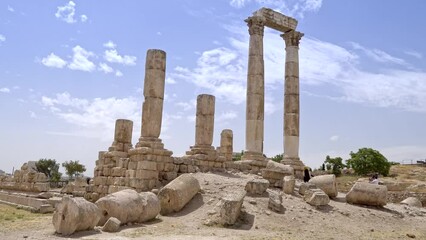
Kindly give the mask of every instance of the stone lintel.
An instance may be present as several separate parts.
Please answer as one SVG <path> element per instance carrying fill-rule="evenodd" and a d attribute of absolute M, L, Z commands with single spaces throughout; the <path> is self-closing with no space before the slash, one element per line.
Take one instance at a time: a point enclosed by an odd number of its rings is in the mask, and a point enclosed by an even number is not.
<path fill-rule="evenodd" d="M 296 19 L 289 17 L 286 16 L 280 13 L 268 8 L 261 8 L 253 13 L 253 16 L 260 16 L 264 17 L 265 21 L 265 26 L 276 30 L 284 33 L 296 29 L 298 23 Z"/>

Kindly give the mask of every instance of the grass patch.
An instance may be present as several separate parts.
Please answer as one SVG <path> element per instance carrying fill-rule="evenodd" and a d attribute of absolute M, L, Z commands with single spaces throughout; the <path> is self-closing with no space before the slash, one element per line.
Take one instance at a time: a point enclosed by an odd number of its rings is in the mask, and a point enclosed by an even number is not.
<path fill-rule="evenodd" d="M 343 192 L 346 193 L 351 189 L 354 184 L 360 177 L 360 176 L 347 175 L 343 175 L 341 176 L 336 178 L 337 188 L 339 192 Z"/>
<path fill-rule="evenodd" d="M 37 214 L 26 211 L 21 209 L 17 209 L 14 207 L 2 204 L 0 204 L 0 227 L 1 225 L 0 232 L 8 230 L 12 230 L 27 229 L 32 227 L 36 223 L 40 221 L 44 221 L 48 222 L 51 221 L 52 214 Z"/>

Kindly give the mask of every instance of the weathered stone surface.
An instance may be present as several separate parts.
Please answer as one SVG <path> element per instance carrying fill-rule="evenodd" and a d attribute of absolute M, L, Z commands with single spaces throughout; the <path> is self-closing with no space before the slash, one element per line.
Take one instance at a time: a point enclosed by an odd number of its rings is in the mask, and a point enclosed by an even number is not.
<path fill-rule="evenodd" d="M 172 181 L 160 190 L 158 197 L 160 201 L 161 206 L 161 210 L 160 212 L 163 216 L 173 212 L 177 212 L 181 210 L 200 190 L 200 185 L 197 179 L 190 174 L 183 174 Z"/>
<path fill-rule="evenodd" d="M 295 184 L 295 180 L 294 176 L 285 176 L 283 179 L 283 192 L 287 194 L 292 194 L 294 190 Z"/>
<path fill-rule="evenodd" d="M 143 206 L 144 210 L 141 216 L 140 215 L 140 220 L 141 222 L 145 222 L 153 219 L 160 213 L 161 207 L 159 199 L 158 199 L 157 195 L 152 192 L 142 192 L 138 194 L 142 197 L 143 201 Z"/>
<path fill-rule="evenodd" d="M 299 194 L 304 195 L 305 195 L 305 192 L 309 189 L 313 189 L 317 188 L 315 184 L 309 182 L 307 183 L 301 183 L 299 187 Z"/>
<path fill-rule="evenodd" d="M 101 213 L 98 207 L 94 204 L 89 202 L 83 198 L 71 198 L 67 196 L 64 196 L 61 203 L 57 206 L 56 210 L 53 215 L 52 221 L 56 232 L 65 235 L 69 235 L 75 232 L 93 229 L 99 221 Z"/>
<path fill-rule="evenodd" d="M 422 206 L 422 204 L 420 200 L 414 197 L 409 197 L 400 202 L 402 203 L 400 204 L 402 204 L 410 206 L 417 207 L 421 208 Z"/>
<path fill-rule="evenodd" d="M 322 190 L 320 189 L 307 189 L 303 198 L 307 203 L 313 206 L 323 206 L 328 204 L 330 200 L 329 196 Z"/>
<path fill-rule="evenodd" d="M 269 181 L 265 179 L 253 179 L 246 183 L 245 189 L 249 195 L 250 194 L 261 195 L 266 192 L 266 191 L 269 186 Z"/>
<path fill-rule="evenodd" d="M 281 213 L 284 211 L 284 207 L 282 205 L 282 195 L 279 193 L 272 191 L 269 192 L 269 197 L 268 208 L 275 212 L 280 213 Z"/>
<path fill-rule="evenodd" d="M 101 211 L 102 215 L 98 223 L 99 226 L 104 225 L 107 220 L 111 217 L 115 217 L 123 224 L 131 222 L 142 222 L 141 219 L 145 210 L 144 205 L 145 201 L 135 190 L 131 189 L 126 189 L 108 195 L 99 199 L 95 203 Z"/>
<path fill-rule="evenodd" d="M 256 16 L 263 17 L 266 26 L 274 29 L 281 32 L 286 32 L 291 30 L 295 30 L 297 26 L 297 20 L 293 18 L 284 15 L 269 8 L 262 8 L 253 13 L 253 16 Z"/>
<path fill-rule="evenodd" d="M 221 155 L 225 157 L 225 161 L 232 161 L 233 147 L 233 131 L 230 129 L 223 129 L 221 133 L 221 137 L 220 146 L 219 150 Z"/>
<path fill-rule="evenodd" d="M 195 135 L 195 146 L 211 146 L 213 141 L 214 122 L 215 104 L 215 96 L 206 94 L 201 94 L 197 96 L 196 124 Z"/>
<path fill-rule="evenodd" d="M 102 231 L 109 232 L 118 232 L 119 229 L 121 224 L 120 220 L 114 217 L 110 217 L 107 221 L 102 228 Z"/>
<path fill-rule="evenodd" d="M 218 223 L 225 226 L 232 225 L 235 223 L 238 218 L 239 214 L 240 216 L 241 209 L 246 193 L 244 190 L 240 190 L 222 197 L 221 199 L 218 203 L 218 208 L 219 216 Z"/>
<path fill-rule="evenodd" d="M 332 198 L 336 197 L 338 193 L 337 189 L 336 178 L 334 174 L 328 174 L 330 175 L 326 175 L 316 176 L 310 179 L 309 182 L 315 184 L 317 188 L 321 189 L 322 190 L 331 198 Z"/>
<path fill-rule="evenodd" d="M 346 202 L 354 204 L 360 204 L 374 206 L 382 206 L 386 205 L 387 197 L 387 188 L 386 186 L 367 183 L 361 182 L 356 182 L 346 196 Z"/>

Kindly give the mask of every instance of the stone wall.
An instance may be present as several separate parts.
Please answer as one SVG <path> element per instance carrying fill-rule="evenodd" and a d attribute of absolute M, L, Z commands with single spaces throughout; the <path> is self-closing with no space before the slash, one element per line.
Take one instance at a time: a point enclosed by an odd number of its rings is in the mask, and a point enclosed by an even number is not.
<path fill-rule="evenodd" d="M 31 161 L 24 163 L 20 170 L 15 170 L 13 176 L 0 176 L 0 189 L 15 190 L 21 191 L 38 192 L 42 192 L 49 191 L 50 187 L 47 177 L 44 173 L 37 172 L 36 168 L 35 161 Z"/>

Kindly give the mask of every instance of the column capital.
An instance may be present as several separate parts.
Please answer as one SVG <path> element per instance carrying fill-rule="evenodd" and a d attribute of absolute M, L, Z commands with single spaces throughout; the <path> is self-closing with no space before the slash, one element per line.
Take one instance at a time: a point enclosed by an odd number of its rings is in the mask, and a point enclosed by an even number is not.
<path fill-rule="evenodd" d="M 260 16 L 253 16 L 246 19 L 245 22 L 247 22 L 247 24 L 249 28 L 249 34 L 252 35 L 259 35 L 263 36 L 264 32 L 265 21 L 266 21 L 264 17 Z"/>
<path fill-rule="evenodd" d="M 290 46 L 294 46 L 298 47 L 299 46 L 299 42 L 304 35 L 303 33 L 293 30 L 291 30 L 287 32 L 281 35 L 280 35 L 285 41 L 286 47 Z"/>

